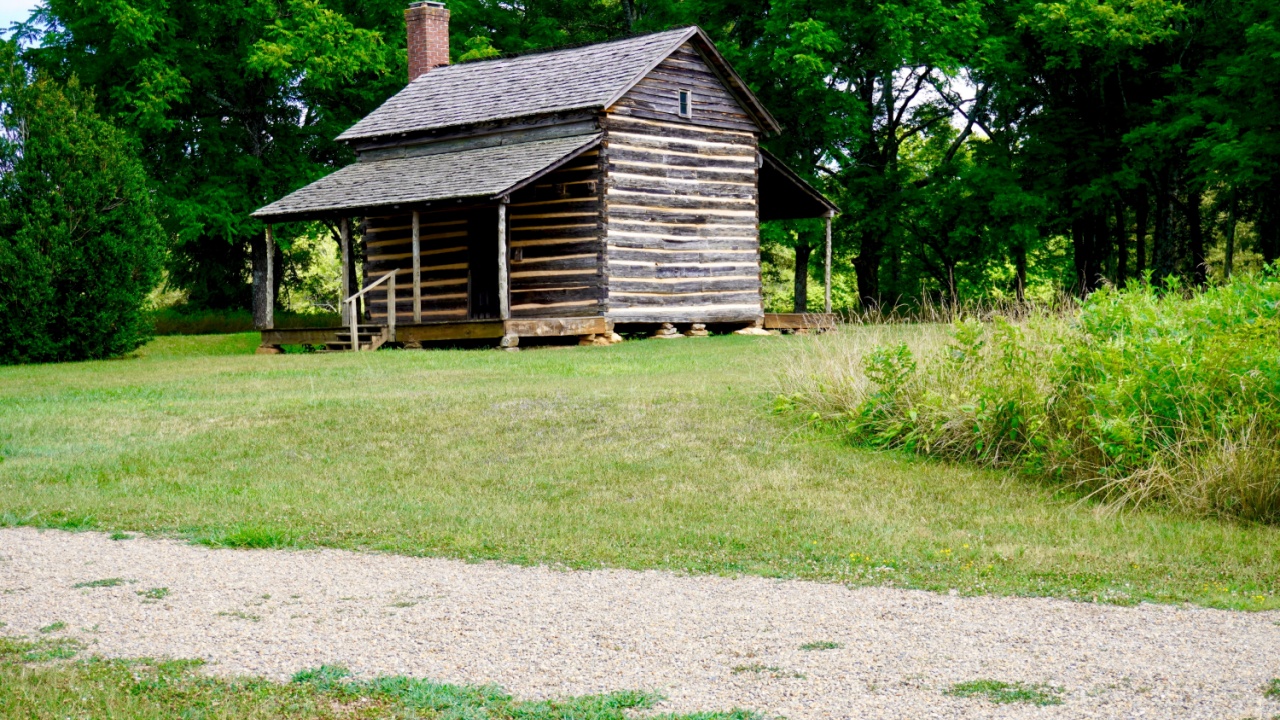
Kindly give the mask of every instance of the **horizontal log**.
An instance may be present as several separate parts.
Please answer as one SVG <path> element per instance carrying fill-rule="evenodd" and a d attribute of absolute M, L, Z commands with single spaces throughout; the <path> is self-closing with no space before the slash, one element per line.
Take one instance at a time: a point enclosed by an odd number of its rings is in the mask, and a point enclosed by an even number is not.
<path fill-rule="evenodd" d="M 513 304 L 510 309 L 513 316 L 523 318 L 548 318 L 559 317 L 570 318 L 602 314 L 602 303 L 597 299 L 578 301 L 550 304 L 531 304 L 523 305 Z"/>
<path fill-rule="evenodd" d="M 764 328 L 769 329 L 806 329 L 821 328 L 830 329 L 836 327 L 836 315 L 825 313 L 766 313 L 764 317 Z"/>
<path fill-rule="evenodd" d="M 561 231 L 580 230 L 586 228 L 592 228 L 597 230 L 601 227 L 599 218 L 597 218 L 591 222 L 587 222 L 564 224 L 557 224 L 531 225 L 518 228 L 519 230 L 528 231 L 548 231 L 546 230 Z"/>
<path fill-rule="evenodd" d="M 680 120 L 691 125 L 703 125 L 728 130 L 753 131 L 758 129 L 754 123 L 718 114 L 704 113 L 692 119 L 684 119 L 670 113 L 638 106 L 633 102 L 624 98 L 609 109 L 609 115 L 620 115 L 637 118 L 659 120 L 673 122 Z"/>
<path fill-rule="evenodd" d="M 662 251 L 650 249 L 638 250 L 612 247 L 608 250 L 607 258 L 610 265 L 614 260 L 636 262 L 706 263 L 729 263 L 757 260 L 758 250 L 684 251 Z"/>
<path fill-rule="evenodd" d="M 468 237 L 465 230 L 456 231 L 419 236 L 420 246 L 425 249 L 433 246 L 438 247 L 456 246 L 458 239 Z M 392 236 L 377 235 L 377 240 L 366 240 L 366 247 L 373 248 L 379 248 L 412 243 L 412 233 L 401 236 L 396 235 Z"/>
<path fill-rule="evenodd" d="M 486 321 L 471 321 L 429 324 L 411 324 L 403 325 L 397 322 L 397 340 L 401 342 L 424 342 L 479 339 L 495 339 L 503 337 L 507 332 L 502 320 L 490 320 Z"/>
<path fill-rule="evenodd" d="M 749 304 L 660 308 L 615 308 L 610 306 L 606 309 L 605 317 L 615 322 L 615 328 L 631 323 L 644 323 L 648 324 L 668 322 L 677 323 L 700 322 L 704 323 L 739 322 L 750 323 L 760 319 L 763 314 L 761 306 L 757 304 Z"/>
<path fill-rule="evenodd" d="M 593 284 L 550 289 L 511 290 L 511 306 L 537 304 L 549 305 L 568 302 L 597 301 L 601 298 L 603 291 L 602 286 Z"/>
<path fill-rule="evenodd" d="M 583 292 L 574 293 L 574 297 L 599 297 L 604 283 L 603 277 L 594 271 L 589 274 L 580 275 L 541 276 L 533 278 L 512 279 L 509 284 L 512 299 L 527 300 L 535 294 L 541 292 L 580 290 Z"/>
<path fill-rule="evenodd" d="M 702 225 L 722 225 L 739 226 L 755 223 L 755 213 L 721 211 L 714 213 L 708 211 L 696 212 L 686 211 L 682 212 L 634 205 L 611 204 L 608 208 L 607 218 L 610 225 L 617 221 L 693 226 Z"/>
<path fill-rule="evenodd" d="M 748 238 L 675 238 L 652 235 L 627 235 L 615 234 L 609 236 L 607 248 L 613 248 L 643 250 L 665 250 L 678 251 L 701 250 L 746 250 L 755 251 L 759 246 L 758 240 Z"/>
<path fill-rule="evenodd" d="M 754 165 L 758 149 L 752 144 L 738 144 L 716 143 L 652 136 L 627 132 L 618 132 L 610 135 L 608 145 L 611 155 L 616 148 L 627 148 L 660 152 L 680 153 L 710 157 L 722 157 L 739 158 Z"/>
<path fill-rule="evenodd" d="M 598 218 L 595 222 L 571 225 L 567 227 L 541 228 L 534 229 L 528 228 L 511 228 L 511 246 L 516 247 L 524 245 L 547 244 L 543 241 L 583 240 L 601 237 L 602 231 Z"/>
<path fill-rule="evenodd" d="M 643 191 L 610 188 L 606 194 L 610 210 L 620 207 L 638 207 L 649 208 L 665 211 L 694 211 L 736 216 L 751 219 L 758 215 L 754 198 L 701 197 L 694 195 L 676 194 L 664 195 Z"/>
<path fill-rule="evenodd" d="M 610 259 L 608 267 L 610 282 L 622 278 L 644 279 L 649 278 L 700 278 L 746 276 L 758 277 L 760 266 L 754 262 L 735 262 L 708 264 L 692 263 L 672 264 L 653 262 L 622 261 Z"/>
<path fill-rule="evenodd" d="M 611 324 L 602 316 L 589 317 L 548 319 L 546 318 L 514 319 L 505 321 L 507 332 L 523 337 L 548 337 L 602 334 L 611 331 Z"/>
<path fill-rule="evenodd" d="M 710 156 L 691 153 L 671 152 L 625 145 L 614 145 L 609 148 L 609 159 L 611 163 L 624 162 L 637 162 L 683 168 L 721 168 L 738 172 L 755 170 L 755 157 L 747 158 L 735 156 Z"/>
<path fill-rule="evenodd" d="M 465 258 L 466 246 L 460 247 L 450 247 L 434 248 L 421 250 L 419 254 L 423 265 L 449 264 L 453 257 Z M 391 266 L 398 267 L 411 267 L 413 254 L 410 249 L 404 252 L 394 253 L 382 253 L 365 257 L 367 262 L 379 264 L 387 263 Z M 410 260 L 408 264 L 400 261 Z M 404 247 L 411 249 L 411 244 Z M 384 251 L 389 248 L 379 248 Z"/>
<path fill-rule="evenodd" d="M 690 294 L 705 293 L 758 292 L 762 286 L 758 276 L 735 276 L 715 278 L 665 279 L 640 279 L 611 275 L 609 281 L 609 293 L 611 298 L 624 294 L 637 293 L 652 293 L 656 295 L 670 294 L 677 298 Z"/>
<path fill-rule="evenodd" d="M 610 162 L 608 168 L 611 175 L 621 173 L 676 179 L 703 181 L 721 181 L 756 185 L 756 172 L 754 168 L 745 170 L 718 168 L 678 168 L 664 165 L 636 162 Z"/>
<path fill-rule="evenodd" d="M 606 115 L 604 122 L 609 132 L 616 130 L 666 137 L 729 143 L 744 143 L 757 144 L 757 134 L 752 131 L 734 131 L 690 125 L 686 123 L 678 123 L 616 115 Z"/>
<path fill-rule="evenodd" d="M 630 221 L 621 219 L 610 219 L 607 230 L 607 236 L 626 235 L 656 235 L 677 238 L 690 238 L 703 237 L 707 238 L 724 237 L 756 239 L 758 235 L 758 227 L 753 223 L 680 224 L 672 223 Z"/>
<path fill-rule="evenodd" d="M 593 208 L 598 200 L 594 195 L 587 197 L 549 197 L 549 199 L 533 200 L 522 202 L 508 202 L 507 207 L 508 213 L 515 214 L 521 213 L 526 208 L 560 208 Z"/>
<path fill-rule="evenodd" d="M 527 254 L 521 262 L 511 262 L 510 267 L 511 276 L 515 277 L 519 274 L 531 272 L 548 272 L 564 270 L 598 270 L 600 263 L 600 257 L 598 252 L 589 252 L 591 253 L 537 258 L 530 258 Z"/>
<path fill-rule="evenodd" d="M 468 307 L 468 300 L 467 293 L 459 295 L 441 296 L 423 296 L 422 301 L 422 308 L 424 312 L 464 310 Z M 401 314 L 413 314 L 413 298 L 403 299 L 396 297 L 397 318 Z M 380 313 L 385 315 L 387 303 L 385 298 L 374 298 L 367 303 L 371 313 Z"/>
<path fill-rule="evenodd" d="M 724 304 L 740 304 L 759 303 L 761 299 L 760 291 L 743 292 L 658 293 L 644 294 L 619 291 L 610 286 L 607 302 L 610 309 L 622 309 L 636 307 L 659 307 L 694 306 Z"/>
<path fill-rule="evenodd" d="M 636 192 L 653 192 L 665 195 L 687 195 L 697 197 L 740 197 L 738 198 L 756 200 L 756 192 L 754 184 L 734 182 L 696 181 L 686 181 L 686 179 L 639 176 L 628 173 L 618 173 L 609 179 L 607 190 L 618 190 Z"/>

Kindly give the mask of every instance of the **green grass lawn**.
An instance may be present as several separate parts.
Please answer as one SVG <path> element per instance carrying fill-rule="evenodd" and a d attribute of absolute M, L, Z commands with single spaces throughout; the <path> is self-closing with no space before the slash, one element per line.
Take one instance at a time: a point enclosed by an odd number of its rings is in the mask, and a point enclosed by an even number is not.
<path fill-rule="evenodd" d="M 1280 607 L 1280 532 L 1277 528 L 1148 512 L 1115 514 L 1012 475 L 860 450 L 770 413 L 776 371 L 806 338 L 723 337 L 506 353 L 480 350 L 255 356 L 255 335 L 160 338 L 131 359 L 0 369 L 0 523 L 166 533 L 229 546 L 328 546 L 578 567 L 662 568 L 699 573 L 742 573 L 978 593 L 1047 595 L 1118 602 L 1157 600 L 1254 609 Z"/>
<path fill-rule="evenodd" d="M 661 700 L 656 694 L 633 691 L 536 701 L 520 701 L 495 686 L 457 686 L 404 677 L 385 677 L 368 680 L 352 679 L 343 668 L 328 666 L 300 672 L 287 684 L 252 678 L 215 678 L 198 672 L 200 661 L 78 658 L 78 643 L 27 640 L 0 636 L 0 718 L 128 718 L 134 720 L 197 718 L 208 720 L 384 720 L 390 718 L 483 718 L 490 720 L 627 720 Z M 754 712 L 732 711 L 683 715 L 649 715 L 655 720 L 759 720 Z"/>

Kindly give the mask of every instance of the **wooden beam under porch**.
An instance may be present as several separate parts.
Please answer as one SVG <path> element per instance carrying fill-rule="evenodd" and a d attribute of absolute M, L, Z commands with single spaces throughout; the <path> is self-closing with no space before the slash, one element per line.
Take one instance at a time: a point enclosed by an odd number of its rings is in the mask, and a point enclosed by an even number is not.
<path fill-rule="evenodd" d="M 395 329 L 395 342 L 411 344 L 475 340 L 500 340 L 506 337 L 537 338 L 600 335 L 612 332 L 613 322 L 603 317 L 583 317 L 579 318 L 530 318 L 479 320 L 458 322 L 398 324 Z M 342 343 L 350 330 L 343 327 L 318 328 L 268 329 L 261 332 L 261 347 L 269 351 L 285 345 L 333 345 Z"/>

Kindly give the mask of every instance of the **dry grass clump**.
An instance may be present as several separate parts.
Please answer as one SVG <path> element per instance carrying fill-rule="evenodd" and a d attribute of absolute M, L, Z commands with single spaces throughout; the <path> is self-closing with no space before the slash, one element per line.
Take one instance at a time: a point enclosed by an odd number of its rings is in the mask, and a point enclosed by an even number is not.
<path fill-rule="evenodd" d="M 959 320 L 948 326 L 872 327 L 811 343 L 807 356 L 784 372 L 779 406 L 808 412 L 811 419 L 838 424 L 859 444 L 1016 469 L 1073 485 L 1120 507 L 1159 502 L 1193 512 L 1280 522 L 1280 280 L 1268 273 L 1197 293 L 1158 291 L 1150 286 L 1096 292 L 1081 307 L 1022 312 L 1016 317 Z"/>

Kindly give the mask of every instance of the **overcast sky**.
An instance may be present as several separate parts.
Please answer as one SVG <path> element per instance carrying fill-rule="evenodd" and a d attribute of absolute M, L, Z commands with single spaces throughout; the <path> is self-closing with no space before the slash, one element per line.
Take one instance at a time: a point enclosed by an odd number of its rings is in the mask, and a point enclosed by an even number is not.
<path fill-rule="evenodd" d="M 9 29 L 12 23 L 27 20 L 32 10 L 38 3 L 33 0 L 0 0 L 0 30 L 7 38 Z"/>

